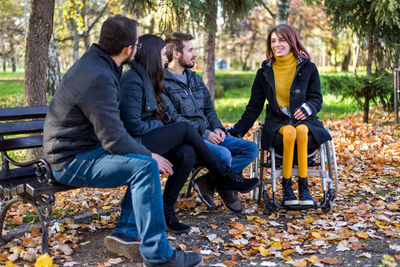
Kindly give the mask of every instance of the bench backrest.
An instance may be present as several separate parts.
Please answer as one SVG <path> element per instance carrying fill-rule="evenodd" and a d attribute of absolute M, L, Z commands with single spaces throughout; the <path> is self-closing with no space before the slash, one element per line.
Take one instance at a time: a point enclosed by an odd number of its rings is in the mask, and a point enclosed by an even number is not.
<path fill-rule="evenodd" d="M 42 106 L 38 107 L 28 107 L 6 108 L 0 109 L 0 152 L 30 148 L 41 147 L 43 143 L 43 139 L 41 134 L 43 131 L 44 120 L 47 110 L 47 106 Z M 29 135 L 29 134 L 39 133 L 39 135 Z"/>
<path fill-rule="evenodd" d="M 2 170 L 8 169 L 8 165 L 4 158 L 7 152 L 8 151 L 32 148 L 42 147 L 43 143 L 43 136 L 42 136 L 44 121 L 48 107 L 46 106 L 41 106 L 37 107 L 27 107 L 5 108 L 0 108 L 0 152 L 2 156 Z"/>

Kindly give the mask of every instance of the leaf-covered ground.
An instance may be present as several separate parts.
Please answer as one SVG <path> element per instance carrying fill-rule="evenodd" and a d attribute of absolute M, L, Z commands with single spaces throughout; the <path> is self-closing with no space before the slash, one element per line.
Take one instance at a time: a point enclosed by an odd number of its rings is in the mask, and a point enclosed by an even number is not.
<path fill-rule="evenodd" d="M 335 143 L 338 162 L 339 182 L 339 192 L 332 212 L 327 214 L 319 210 L 297 211 L 280 210 L 271 214 L 265 214 L 262 203 L 251 200 L 249 193 L 240 195 L 245 207 L 244 214 L 233 214 L 223 206 L 221 200 L 216 200 L 220 207 L 217 211 L 208 211 L 195 195 L 187 199 L 180 199 L 177 209 L 180 218 L 193 226 L 191 233 L 181 236 L 168 234 L 171 244 L 181 249 L 202 252 L 204 259 L 204 266 L 317 266 L 329 265 L 360 266 L 397 266 L 400 262 L 400 126 L 393 124 L 394 118 L 382 113 L 374 112 L 375 116 L 371 118 L 371 123 L 365 124 L 361 122 L 361 115 L 347 118 L 343 120 L 325 120 L 325 124 L 331 131 Z M 54 216 L 58 218 L 58 222 L 51 227 L 50 245 L 54 262 L 61 266 L 133 266 L 138 264 L 93 245 L 99 243 L 115 224 L 118 217 L 118 208 L 125 188 L 104 190 L 96 189 L 82 189 L 58 194 L 53 209 Z M 23 236 L 17 237 L 4 245 L 0 252 L 0 264 L 33 266 L 40 253 L 40 231 L 33 225 Z M 7 231 L 37 218 L 27 205 L 20 205 L 12 208 L 6 216 Z M 319 178 L 311 179 L 312 193 L 318 199 L 321 195 L 321 188 Z M 77 221 L 65 219 L 77 214 L 91 214 L 91 220 Z M 81 259 L 81 255 L 92 255 Z"/>

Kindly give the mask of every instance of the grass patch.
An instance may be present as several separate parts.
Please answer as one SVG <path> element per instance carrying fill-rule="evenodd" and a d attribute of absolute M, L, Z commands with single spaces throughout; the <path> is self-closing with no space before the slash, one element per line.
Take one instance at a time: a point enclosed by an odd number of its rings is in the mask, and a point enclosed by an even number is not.
<path fill-rule="evenodd" d="M 24 71 L 19 71 L 15 72 L 0 72 L 0 80 L 4 78 L 4 79 L 17 78 L 15 79 L 19 78 L 19 79 L 23 78 L 25 74 Z"/>
<path fill-rule="evenodd" d="M 0 80 L 0 94 L 1 96 L 8 95 L 16 94 L 20 93 L 24 93 L 24 81 L 8 81 Z"/>
<path fill-rule="evenodd" d="M 226 91 L 224 97 L 219 99 L 216 99 L 215 104 L 216 111 L 221 121 L 225 123 L 230 122 L 237 122 L 240 118 L 245 109 L 250 97 L 251 92 L 251 88 L 237 88 Z M 359 110 L 356 104 L 349 99 L 342 99 L 336 96 L 328 94 L 324 96 L 324 102 L 322 110 L 317 114 L 321 120 L 326 119 L 339 118 L 343 118 L 352 114 Z M 266 101 L 264 105 L 264 110 L 259 116 L 258 120 L 263 122 L 265 118 L 265 107 Z"/>

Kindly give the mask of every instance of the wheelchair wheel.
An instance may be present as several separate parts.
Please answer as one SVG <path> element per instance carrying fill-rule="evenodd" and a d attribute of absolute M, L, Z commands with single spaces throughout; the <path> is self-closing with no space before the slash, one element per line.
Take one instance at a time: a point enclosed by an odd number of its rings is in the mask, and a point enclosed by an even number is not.
<path fill-rule="evenodd" d="M 321 208 L 322 211 L 326 213 L 328 213 L 332 211 L 333 209 L 334 204 L 333 201 L 332 202 L 331 200 L 327 202 L 325 206 Z"/>
<path fill-rule="evenodd" d="M 269 215 L 277 210 L 277 208 L 274 202 L 270 199 L 266 190 L 263 193 L 264 205 L 264 209 Z"/>

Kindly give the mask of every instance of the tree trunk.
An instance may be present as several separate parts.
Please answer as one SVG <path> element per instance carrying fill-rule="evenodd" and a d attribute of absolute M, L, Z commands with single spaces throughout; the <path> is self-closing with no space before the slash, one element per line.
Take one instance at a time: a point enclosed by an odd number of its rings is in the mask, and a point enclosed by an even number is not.
<path fill-rule="evenodd" d="M 290 0 L 278 0 L 276 12 L 275 23 L 275 25 L 286 24 L 287 24 L 287 21 L 289 13 Z"/>
<path fill-rule="evenodd" d="M 351 54 L 351 48 L 349 48 L 348 52 L 345 57 L 342 63 L 342 71 L 348 71 L 349 69 Z"/>
<path fill-rule="evenodd" d="M 371 30 L 368 42 L 368 50 L 367 67 L 367 75 L 372 75 L 372 64 L 373 60 L 374 46 L 374 37 L 372 32 Z"/>
<path fill-rule="evenodd" d="M 3 72 L 6 72 L 6 61 L 7 60 L 3 59 L 3 65 L 2 63 L 3 68 Z"/>
<path fill-rule="evenodd" d="M 47 85 L 48 53 L 50 40 L 53 29 L 53 19 L 55 0 L 36 0 L 31 2 L 31 8 L 26 45 L 25 62 L 25 84 L 26 106 L 35 106 L 46 105 L 46 99 L 45 92 Z"/>
<path fill-rule="evenodd" d="M 368 121 L 369 113 L 369 106 L 370 98 L 368 92 L 365 96 L 364 104 L 363 109 L 363 121 L 364 123 L 368 123 L 369 119 Z"/>
<path fill-rule="evenodd" d="M 203 80 L 209 91 L 213 102 L 214 101 L 215 89 L 216 84 L 215 73 L 215 65 L 214 67 L 215 59 L 215 42 L 217 26 L 217 8 L 218 10 L 217 0 L 205 0 L 205 6 L 209 7 L 209 12 L 205 16 L 205 27 L 206 31 L 204 41 L 204 49 Z"/>
<path fill-rule="evenodd" d="M 74 19 L 71 19 L 73 30 L 73 62 L 75 63 L 79 58 L 79 34 L 78 32 L 76 23 Z"/>
<path fill-rule="evenodd" d="M 58 58 L 57 53 L 57 45 L 54 40 L 53 36 L 52 36 L 49 47 L 49 57 L 48 78 L 48 84 L 46 92 L 50 93 L 48 94 L 52 96 L 53 96 L 61 80 L 61 76 Z"/>

